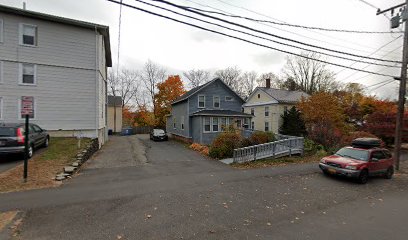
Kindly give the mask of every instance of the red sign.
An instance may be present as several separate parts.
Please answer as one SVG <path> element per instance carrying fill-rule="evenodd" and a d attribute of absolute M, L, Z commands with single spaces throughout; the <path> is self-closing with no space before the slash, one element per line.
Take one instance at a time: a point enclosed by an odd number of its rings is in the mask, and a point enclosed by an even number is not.
<path fill-rule="evenodd" d="M 32 97 L 23 96 L 21 100 L 21 115 L 33 115 L 34 111 L 34 98 Z"/>

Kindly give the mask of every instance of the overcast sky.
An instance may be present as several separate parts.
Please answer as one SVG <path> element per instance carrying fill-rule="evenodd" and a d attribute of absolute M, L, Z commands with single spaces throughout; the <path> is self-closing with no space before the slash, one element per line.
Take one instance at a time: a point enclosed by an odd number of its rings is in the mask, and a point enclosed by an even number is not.
<path fill-rule="evenodd" d="M 182 71 L 194 68 L 213 70 L 235 65 L 245 71 L 255 70 L 259 73 L 272 72 L 280 74 L 285 61 L 286 54 L 187 26 L 131 9 L 123 6 L 120 54 L 120 66 L 138 69 L 149 59 L 165 67 L 169 73 L 182 75 Z M 376 16 L 376 9 L 364 2 L 383 9 L 399 4 L 402 0 L 306 0 L 208 0 L 204 1 L 194 0 L 168 0 L 175 3 L 211 10 L 217 9 L 238 15 L 267 20 L 327 28 L 373 31 L 389 31 L 389 20 L 384 16 Z M 235 19 L 234 21 L 270 33 L 308 43 L 355 54 L 401 61 L 402 39 L 399 33 L 381 34 L 336 33 L 256 23 Z M 102 0 L 26 0 L 27 9 L 106 25 L 110 27 L 113 63 L 117 63 L 119 5 Z M 390 79 L 389 77 L 376 76 L 331 66 L 331 70 L 337 73 L 337 80 L 344 82 L 358 82 L 369 86 Z M 279 49 L 299 53 L 299 50 L 242 35 L 207 25 L 146 6 L 133 0 L 124 0 L 124 2 L 185 21 L 261 43 Z M 368 92 L 383 97 L 396 98 L 398 83 L 394 82 L 377 89 L 374 87 L 368 88 Z M 356 63 L 352 67 L 393 75 L 399 75 L 399 70 L 395 68 L 387 68 Z M 18 7 L 22 7 L 22 0 L 0 0 L 0 4 Z M 352 62 L 328 57 L 328 61 L 349 66 Z M 394 41 L 375 53 L 376 49 L 394 40 Z"/>

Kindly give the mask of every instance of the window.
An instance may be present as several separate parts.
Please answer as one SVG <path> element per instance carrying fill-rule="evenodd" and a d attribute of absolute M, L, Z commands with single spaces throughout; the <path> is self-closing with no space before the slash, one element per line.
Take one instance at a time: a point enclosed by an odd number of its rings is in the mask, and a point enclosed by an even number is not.
<path fill-rule="evenodd" d="M 20 44 L 22 45 L 33 46 L 37 46 L 37 26 L 33 25 L 24 24 L 20 24 Z"/>
<path fill-rule="evenodd" d="M 211 126 L 210 119 L 211 121 L 210 117 L 204 117 L 204 132 L 210 132 L 211 130 Z"/>
<path fill-rule="evenodd" d="M 258 99 L 260 98 L 260 94 L 257 95 Z"/>
<path fill-rule="evenodd" d="M 372 159 L 374 158 L 379 160 L 384 159 L 386 158 L 383 152 L 381 151 L 376 151 L 372 153 L 371 159 Z"/>
<path fill-rule="evenodd" d="M 228 121 L 228 123 L 231 127 L 234 123 L 234 119 L 233 118 L 229 118 Z"/>
<path fill-rule="evenodd" d="M 265 108 L 265 117 L 269 116 L 269 108 L 267 105 Z"/>
<path fill-rule="evenodd" d="M 184 130 L 184 116 L 181 116 L 181 129 Z"/>
<path fill-rule="evenodd" d="M 265 122 L 265 131 L 269 131 L 269 122 Z"/>
<path fill-rule="evenodd" d="M 392 156 L 392 154 L 387 150 L 385 150 L 383 151 L 386 157 L 387 158 L 391 158 Z M 0 118 L 1 120 L 1 116 Z"/>
<path fill-rule="evenodd" d="M 220 97 L 218 96 L 214 96 L 213 99 L 213 107 L 216 108 L 220 108 Z"/>
<path fill-rule="evenodd" d="M 224 130 L 222 131 L 226 130 L 227 122 L 227 118 L 223 117 L 221 119 L 221 130 Z"/>
<path fill-rule="evenodd" d="M 31 125 L 35 133 L 36 132 L 42 132 L 43 130 L 38 126 L 34 124 Z"/>
<path fill-rule="evenodd" d="M 3 42 L 3 38 L 4 32 L 3 34 L 4 30 L 2 29 L 4 29 L 3 25 L 3 21 L 4 20 L 0 19 L 0 43 Z"/>
<path fill-rule="evenodd" d="M 244 118 L 244 127 L 245 129 L 249 129 L 249 118 Z"/>
<path fill-rule="evenodd" d="M 35 85 L 36 83 L 36 65 L 34 64 L 29 64 L 23 63 L 21 64 L 20 65 L 20 84 L 27 85 Z"/>
<path fill-rule="evenodd" d="M 233 101 L 233 98 L 230 96 L 225 96 L 225 101 Z"/>
<path fill-rule="evenodd" d="M 4 98 L 0 97 L 0 120 L 3 119 L 3 99 Z"/>
<path fill-rule="evenodd" d="M 213 132 L 217 132 L 219 131 L 219 127 L 218 122 L 219 124 L 219 119 L 215 117 L 213 117 L 212 120 L 212 130 Z"/>
<path fill-rule="evenodd" d="M 253 121 L 251 124 L 251 129 L 254 130 L 255 129 L 254 125 L 255 127 L 255 123 Z"/>
<path fill-rule="evenodd" d="M 251 108 L 251 115 L 254 115 L 254 108 Z"/>
<path fill-rule="evenodd" d="M 25 114 L 21 114 L 24 113 L 21 111 L 26 110 L 28 110 L 27 111 L 31 109 L 31 114 L 29 114 L 29 118 L 33 119 L 35 118 L 36 106 L 35 100 L 34 97 L 30 96 L 22 96 L 20 100 L 19 101 L 19 113 L 20 119 L 24 119 L 25 118 Z"/>
<path fill-rule="evenodd" d="M 236 123 L 237 128 L 241 128 L 242 126 L 242 120 L 241 119 L 237 119 L 236 121 L 237 125 Z"/>
<path fill-rule="evenodd" d="M 173 120 L 173 128 L 176 129 L 176 117 L 174 117 Z"/>
<path fill-rule="evenodd" d="M 199 95 L 198 98 L 198 108 L 205 108 L 205 96 L 203 95 Z"/>

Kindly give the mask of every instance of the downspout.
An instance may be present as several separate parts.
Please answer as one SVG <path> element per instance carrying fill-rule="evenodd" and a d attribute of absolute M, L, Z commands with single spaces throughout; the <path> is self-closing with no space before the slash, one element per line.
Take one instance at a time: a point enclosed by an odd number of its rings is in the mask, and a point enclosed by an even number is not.
<path fill-rule="evenodd" d="M 99 124 L 98 117 L 99 119 L 99 110 L 98 112 L 99 105 L 99 101 L 98 103 L 99 97 L 98 98 L 99 94 L 98 88 L 99 84 L 98 77 L 98 37 L 97 28 L 95 25 L 94 29 L 95 27 L 95 112 L 96 110 L 95 119 L 95 130 L 96 136 L 100 142 L 98 130 Z"/>

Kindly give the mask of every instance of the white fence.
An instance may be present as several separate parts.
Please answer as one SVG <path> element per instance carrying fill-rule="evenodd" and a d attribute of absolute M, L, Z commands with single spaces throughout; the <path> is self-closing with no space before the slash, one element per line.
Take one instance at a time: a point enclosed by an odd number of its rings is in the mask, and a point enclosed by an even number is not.
<path fill-rule="evenodd" d="M 294 154 L 303 154 L 304 148 L 304 138 L 285 135 L 275 134 L 278 140 L 273 142 L 251 146 L 242 148 L 234 149 L 233 160 L 234 163 L 238 163 L 247 162 L 270 157 L 274 158 L 286 156 L 290 156 Z"/>

